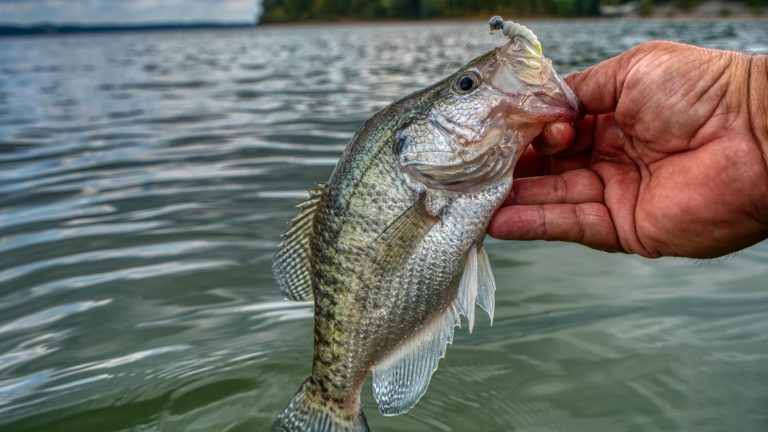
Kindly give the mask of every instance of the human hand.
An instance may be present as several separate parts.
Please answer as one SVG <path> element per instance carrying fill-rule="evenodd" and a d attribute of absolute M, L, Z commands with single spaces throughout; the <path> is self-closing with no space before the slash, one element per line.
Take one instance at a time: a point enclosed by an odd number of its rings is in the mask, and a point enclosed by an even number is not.
<path fill-rule="evenodd" d="M 768 58 L 665 42 L 649 42 L 564 79 L 584 104 L 586 116 L 573 127 L 563 124 L 550 124 L 534 146 L 538 153 L 529 149 L 519 162 L 515 172 L 516 178 L 511 195 L 490 222 L 489 233 L 496 238 L 522 240 L 544 239 L 577 242 L 593 248 L 639 254 L 646 257 L 675 256 L 707 258 L 725 255 L 765 239 L 768 235 Z"/>

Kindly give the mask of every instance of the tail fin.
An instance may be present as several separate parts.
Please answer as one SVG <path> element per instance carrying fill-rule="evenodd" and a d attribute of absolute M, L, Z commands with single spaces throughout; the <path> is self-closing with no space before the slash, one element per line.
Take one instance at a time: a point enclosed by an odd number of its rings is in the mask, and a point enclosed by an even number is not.
<path fill-rule="evenodd" d="M 284 410 L 278 417 L 272 427 L 272 432 L 370 432 L 366 419 L 361 408 L 355 413 L 348 413 L 331 404 L 322 397 L 321 391 L 312 378 L 308 378 L 302 385 Z"/>

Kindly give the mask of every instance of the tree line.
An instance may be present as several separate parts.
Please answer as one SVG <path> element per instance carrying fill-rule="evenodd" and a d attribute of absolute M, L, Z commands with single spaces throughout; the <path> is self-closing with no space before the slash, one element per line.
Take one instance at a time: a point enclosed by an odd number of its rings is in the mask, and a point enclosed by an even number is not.
<path fill-rule="evenodd" d="M 622 4 L 629 0 L 263 0 L 263 12 L 260 22 L 325 21 L 386 19 L 429 19 L 433 18 L 482 17 L 498 14 L 505 16 L 554 16 L 561 17 L 596 16 L 600 14 L 600 4 Z M 651 10 L 654 4 L 673 2 L 683 10 L 695 7 L 701 0 L 640 0 L 641 12 Z M 768 0 L 734 0 L 755 8 L 768 5 Z"/>

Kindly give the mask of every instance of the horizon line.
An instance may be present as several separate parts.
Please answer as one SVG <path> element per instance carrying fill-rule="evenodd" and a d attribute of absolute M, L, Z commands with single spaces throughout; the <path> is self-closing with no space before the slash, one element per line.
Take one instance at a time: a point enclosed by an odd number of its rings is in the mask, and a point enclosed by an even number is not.
<path fill-rule="evenodd" d="M 158 21 L 136 22 L 106 22 L 100 23 L 68 22 L 44 21 L 29 23 L 7 22 L 0 21 L 0 27 L 16 27 L 20 28 L 33 27 L 130 27 L 141 26 L 194 25 L 255 25 L 260 23 L 254 20 L 231 21 L 229 20 L 192 20 L 188 21 Z"/>

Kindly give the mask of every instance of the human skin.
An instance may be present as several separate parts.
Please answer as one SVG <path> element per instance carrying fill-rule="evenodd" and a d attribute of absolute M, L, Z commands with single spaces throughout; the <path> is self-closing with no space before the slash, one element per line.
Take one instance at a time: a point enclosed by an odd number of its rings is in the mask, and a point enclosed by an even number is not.
<path fill-rule="evenodd" d="M 520 240 L 559 240 L 579 243 L 597 249 L 638 254 L 647 257 L 673 256 L 712 258 L 738 251 L 768 237 L 768 56 L 751 56 L 736 52 L 706 49 L 677 43 L 652 41 L 565 78 L 584 105 L 585 118 L 575 124 L 551 123 L 518 163 L 513 191 L 489 224 L 489 233 L 496 238 Z"/>

